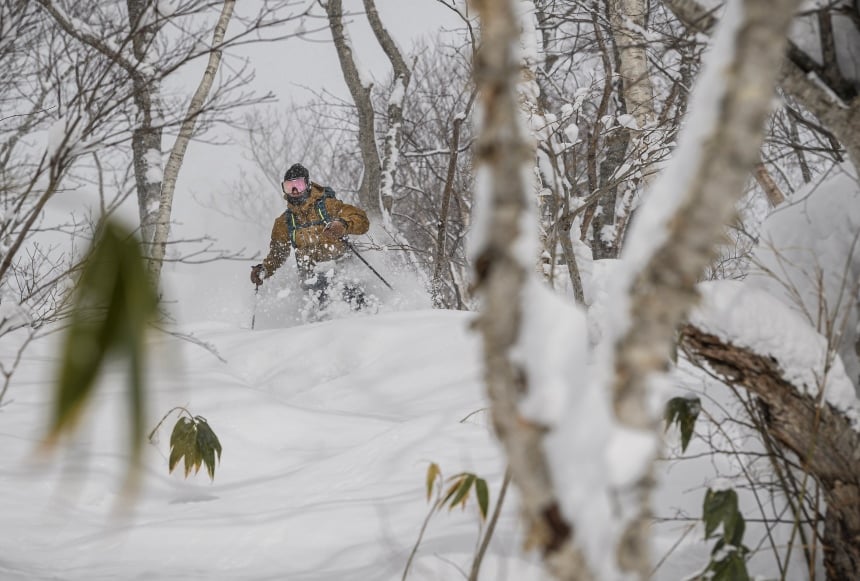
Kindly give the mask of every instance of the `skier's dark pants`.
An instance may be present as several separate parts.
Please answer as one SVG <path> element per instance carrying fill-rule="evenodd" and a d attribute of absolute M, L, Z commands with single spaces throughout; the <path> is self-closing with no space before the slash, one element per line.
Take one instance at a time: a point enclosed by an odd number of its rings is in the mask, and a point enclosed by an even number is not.
<path fill-rule="evenodd" d="M 301 286 L 303 290 L 312 292 L 312 296 L 316 298 L 318 304 L 321 309 L 327 306 L 329 299 L 329 287 L 332 283 L 330 274 L 327 272 L 317 272 L 312 266 L 307 268 L 300 268 L 301 277 Z M 346 282 L 341 285 L 341 294 L 343 301 L 347 303 L 351 309 L 357 311 L 367 306 L 367 303 L 364 289 L 359 285 L 354 283 Z"/>

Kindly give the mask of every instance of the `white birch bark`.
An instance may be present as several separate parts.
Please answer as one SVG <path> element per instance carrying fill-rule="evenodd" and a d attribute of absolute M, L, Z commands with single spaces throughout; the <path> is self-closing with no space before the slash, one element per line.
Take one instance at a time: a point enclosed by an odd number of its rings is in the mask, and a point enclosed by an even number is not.
<path fill-rule="evenodd" d="M 139 209 L 141 239 L 143 243 L 143 250 L 147 258 L 151 256 L 159 205 L 163 177 L 162 156 L 163 111 L 160 90 L 160 83 L 156 80 L 149 62 L 148 52 L 151 48 L 156 31 L 152 25 L 142 25 L 150 4 L 144 0 L 127 0 L 129 22 L 136 73 L 132 76 L 134 99 L 138 111 L 137 122 L 132 134 L 133 164 Z"/>
<path fill-rule="evenodd" d="M 212 48 L 203 76 L 192 98 L 169 157 L 163 176 L 149 262 L 149 270 L 154 284 L 157 288 L 166 251 L 175 186 L 187 148 L 194 131 L 195 124 L 213 84 L 220 64 L 222 52 L 218 47 L 222 44 L 237 0 L 225 0 L 213 32 Z"/>
<path fill-rule="evenodd" d="M 658 422 L 652 402 L 651 381 L 668 368 L 677 329 L 697 299 L 695 286 L 715 256 L 726 225 L 735 216 L 735 203 L 743 194 L 745 182 L 759 159 L 759 151 L 772 103 L 774 87 L 786 45 L 786 37 L 793 14 L 800 0 L 743 0 L 741 21 L 736 25 L 732 58 L 723 68 L 723 91 L 710 112 L 713 120 L 697 141 L 701 149 L 680 203 L 666 222 L 666 240 L 647 257 L 643 267 L 634 273 L 630 290 L 630 326 L 615 344 L 615 378 L 612 388 L 613 404 L 618 421 L 632 431 L 656 438 Z M 648 536 L 651 495 L 653 484 L 653 457 L 650 466 L 624 494 L 638 504 L 638 513 L 631 519 L 619 546 L 619 566 L 645 580 L 651 573 Z M 641 237 L 631 239 L 630 244 L 647 243 Z M 665 187 L 684 187 L 684 184 L 666 184 Z M 698 104 L 693 102 L 691 109 L 692 116 Z M 703 129 L 688 127 L 687 132 Z M 680 149 L 686 142 L 682 135 Z"/>
<path fill-rule="evenodd" d="M 658 128 L 655 127 L 656 115 L 654 108 L 654 90 L 648 63 L 647 49 L 648 43 L 646 36 L 649 5 L 645 0 L 608 0 L 612 34 L 618 54 L 619 72 L 622 82 L 622 94 L 627 112 L 635 121 L 635 128 L 624 128 L 628 135 L 625 159 L 615 160 L 610 165 L 612 172 L 623 166 L 625 161 L 640 165 L 640 170 L 627 179 L 632 182 L 628 188 L 613 186 L 613 190 L 630 191 L 625 197 L 631 199 L 635 190 L 646 190 L 653 181 L 656 171 L 653 161 L 655 156 L 651 145 L 659 139 Z M 616 214 L 617 195 L 606 196 L 608 203 L 603 205 L 605 214 L 594 224 L 595 229 L 604 223 L 611 224 L 615 233 L 611 245 L 616 255 L 621 246 L 624 224 L 616 225 Z M 598 232 L 595 238 L 601 247 L 602 234 Z M 619 138 L 607 139 L 610 144 Z M 608 174 L 605 179 L 612 179 Z M 610 156 L 613 150 L 609 147 Z"/>
<path fill-rule="evenodd" d="M 652 123 L 655 117 L 653 102 L 654 97 L 652 83 L 647 60 L 647 40 L 645 36 L 648 7 L 646 0 L 610 0 L 611 21 L 613 37 L 618 51 L 624 98 L 627 108 L 627 112 L 633 116 L 640 131 L 646 130 Z"/>
<path fill-rule="evenodd" d="M 479 217 L 485 226 L 486 238 L 480 242 L 475 263 L 476 287 L 484 302 L 478 325 L 483 339 L 485 377 L 494 428 L 507 456 L 513 481 L 521 493 L 529 544 L 542 551 L 546 565 L 558 580 L 591 579 L 582 553 L 574 546 L 572 526 L 562 513 L 543 446 L 546 427 L 528 420 L 519 413 L 518 402 L 529 389 L 528 377 L 521 366 L 512 361 L 510 353 L 521 332 L 522 296 L 531 268 L 516 256 L 517 237 L 522 235 L 521 217 L 528 215 L 529 193 L 525 178 L 534 162 L 535 153 L 521 121 L 517 86 L 522 68 L 514 48 L 518 45 L 518 20 L 511 0 L 471 0 L 481 17 L 482 43 L 474 66 L 483 114 L 482 126 L 476 149 L 478 172 L 484 174 L 487 200 L 483 207 L 488 215 Z"/>

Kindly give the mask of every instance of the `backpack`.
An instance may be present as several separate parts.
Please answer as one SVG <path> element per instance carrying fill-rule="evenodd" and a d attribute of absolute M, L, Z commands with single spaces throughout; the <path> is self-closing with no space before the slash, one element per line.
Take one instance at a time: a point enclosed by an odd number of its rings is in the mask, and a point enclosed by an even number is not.
<path fill-rule="evenodd" d="M 291 245 L 294 249 L 297 248 L 295 237 L 296 231 L 300 229 L 323 224 L 328 224 L 331 220 L 325 205 L 326 199 L 335 198 L 337 193 L 331 188 L 326 185 L 323 189 L 323 196 L 315 203 L 316 213 L 320 216 L 320 220 L 304 223 L 297 223 L 295 215 L 289 207 L 285 211 L 284 216 Z"/>

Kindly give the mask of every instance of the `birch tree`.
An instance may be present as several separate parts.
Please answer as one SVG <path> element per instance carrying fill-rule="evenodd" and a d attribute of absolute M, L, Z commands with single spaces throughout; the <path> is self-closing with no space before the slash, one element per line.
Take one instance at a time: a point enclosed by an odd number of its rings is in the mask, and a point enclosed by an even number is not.
<path fill-rule="evenodd" d="M 615 377 L 613 384 L 613 407 L 621 425 L 644 434 L 657 428 L 657 420 L 649 410 L 649 378 L 667 368 L 671 355 L 675 332 L 696 300 L 695 284 L 713 259 L 725 227 L 735 214 L 735 202 L 743 195 L 745 182 L 757 162 L 776 81 L 776 73 L 785 48 L 788 30 L 798 1 L 781 1 L 776 16 L 772 2 L 745 0 L 740 7 L 731 5 L 724 32 L 733 42 L 726 49 L 725 61 L 711 64 L 726 71 L 722 80 L 726 89 L 710 101 L 711 115 L 717 114 L 708 126 L 689 129 L 687 135 L 696 132 L 690 142 L 680 141 L 678 156 L 682 155 L 686 146 L 697 149 L 695 172 L 683 185 L 683 194 L 677 206 L 661 216 L 660 198 L 650 201 L 649 211 L 666 226 L 665 238 L 649 256 L 634 248 L 630 253 L 642 267 L 637 267 L 629 284 L 631 326 L 616 340 Z M 649 498 L 653 480 L 650 467 L 628 492 L 638 499 L 639 509 L 625 532 L 619 557 L 621 568 L 644 578 L 651 572 L 648 539 Z M 651 196 L 661 196 L 660 188 L 673 189 L 680 186 L 672 172 L 667 174 Z M 645 246 L 650 235 L 646 227 L 639 228 L 630 244 Z M 701 81 L 700 90 L 712 91 L 716 85 L 707 86 Z M 666 193 L 664 199 L 673 197 L 673 193 Z"/>
<path fill-rule="evenodd" d="M 153 243 L 149 265 L 149 272 L 157 289 L 168 240 L 170 219 L 176 182 L 188 145 L 194 133 L 195 125 L 214 82 L 221 60 L 222 51 L 220 49 L 235 6 L 235 0 L 225 0 L 214 29 L 211 50 L 203 76 L 189 104 L 186 116 L 182 123 L 177 137 L 171 150 L 158 199 L 158 210 L 152 239 Z"/>
<path fill-rule="evenodd" d="M 797 1 L 783 0 L 775 11 L 772 1 L 746 0 L 731 5 L 704 79 L 700 81 L 690 125 L 680 141 L 674 164 L 655 186 L 641 214 L 624 259 L 625 269 L 617 289 L 627 297 L 623 303 L 630 320 L 610 334 L 605 345 L 613 350 L 614 371 L 607 385 L 621 438 L 644 454 L 638 476 L 616 485 L 613 495 L 618 501 L 624 530 L 617 542 L 617 569 L 645 580 L 651 572 L 648 532 L 653 465 L 658 447 L 656 433 L 658 420 L 651 403 L 651 382 L 669 367 L 675 332 L 696 300 L 695 283 L 710 263 L 758 156 L 786 38 Z M 541 522 L 549 533 L 542 538 L 545 559 L 558 579 L 578 579 L 589 575 L 584 555 L 575 546 L 569 519 L 558 508 L 547 461 L 540 444 L 544 429 L 523 418 L 517 403 L 536 386 L 510 356 L 511 347 L 521 339 L 524 311 L 526 271 L 513 253 L 514 237 L 523 235 L 518 219 L 526 204 L 522 166 L 528 163 L 530 151 L 517 127 L 513 89 L 519 66 L 511 51 L 517 30 L 510 2 L 475 2 L 482 16 L 483 46 L 476 65 L 476 77 L 483 94 L 485 115 L 477 156 L 488 176 L 485 233 L 474 267 L 484 303 L 480 327 L 484 341 L 485 371 L 495 430 L 507 453 L 514 482 L 520 489 L 530 529 Z M 592 554 L 591 568 L 599 560 Z"/>
<path fill-rule="evenodd" d="M 131 77 L 133 85 L 133 96 L 137 111 L 138 122 L 132 133 L 131 142 L 140 221 L 140 233 L 147 256 L 151 254 L 157 220 L 163 176 L 162 153 L 162 140 L 164 112 L 160 86 L 161 81 L 153 45 L 160 28 L 165 24 L 153 11 L 149 0 L 127 0 L 128 20 L 133 58 L 128 59 L 120 52 L 104 48 L 111 59 L 126 63 L 125 67 Z M 75 31 L 70 22 L 65 26 L 61 24 L 67 31 Z"/>
<path fill-rule="evenodd" d="M 621 181 L 621 191 L 632 198 L 637 190 L 647 189 L 654 172 L 650 159 L 655 157 L 650 145 L 657 140 L 656 116 L 654 106 L 654 93 L 647 53 L 648 7 L 644 0 L 609 0 L 608 5 L 612 35 L 617 55 L 618 69 L 622 84 L 621 99 L 625 122 L 623 126 L 618 128 L 610 142 L 610 151 L 616 156 L 602 165 L 602 181 L 610 181 L 625 163 L 638 165 L 637 169 Z M 622 231 L 617 228 L 616 219 L 619 186 L 611 186 L 600 202 L 603 211 L 595 217 L 594 247 L 599 250 L 599 256 L 614 257 L 620 251 Z"/>
<path fill-rule="evenodd" d="M 472 2 L 481 18 L 482 42 L 475 61 L 475 78 L 484 115 L 476 149 L 476 161 L 481 171 L 486 172 L 484 229 L 486 236 L 476 249 L 475 268 L 476 284 L 484 302 L 478 327 L 483 340 L 484 371 L 494 430 L 505 449 L 513 482 L 520 490 L 530 543 L 541 551 L 549 568 L 558 579 L 590 579 L 584 556 L 574 544 L 571 523 L 561 510 L 542 443 L 546 428 L 521 417 L 516 402 L 531 388 L 522 368 L 511 360 L 509 353 L 520 336 L 523 313 L 522 298 L 531 268 L 515 254 L 516 237 L 523 235 L 519 221 L 522 214 L 528 214 L 528 188 L 524 179 L 534 158 L 534 151 L 522 131 L 516 87 L 522 66 L 515 49 L 519 39 L 519 23 L 512 0 L 481 0 Z"/>

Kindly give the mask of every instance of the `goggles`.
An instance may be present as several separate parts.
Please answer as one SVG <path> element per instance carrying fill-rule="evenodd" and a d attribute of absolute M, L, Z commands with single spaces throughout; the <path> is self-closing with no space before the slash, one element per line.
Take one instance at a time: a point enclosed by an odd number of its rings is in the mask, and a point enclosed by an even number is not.
<path fill-rule="evenodd" d="M 283 183 L 283 185 L 285 192 L 290 193 L 294 189 L 301 193 L 307 189 L 307 180 L 302 177 L 297 179 L 285 180 Z"/>

